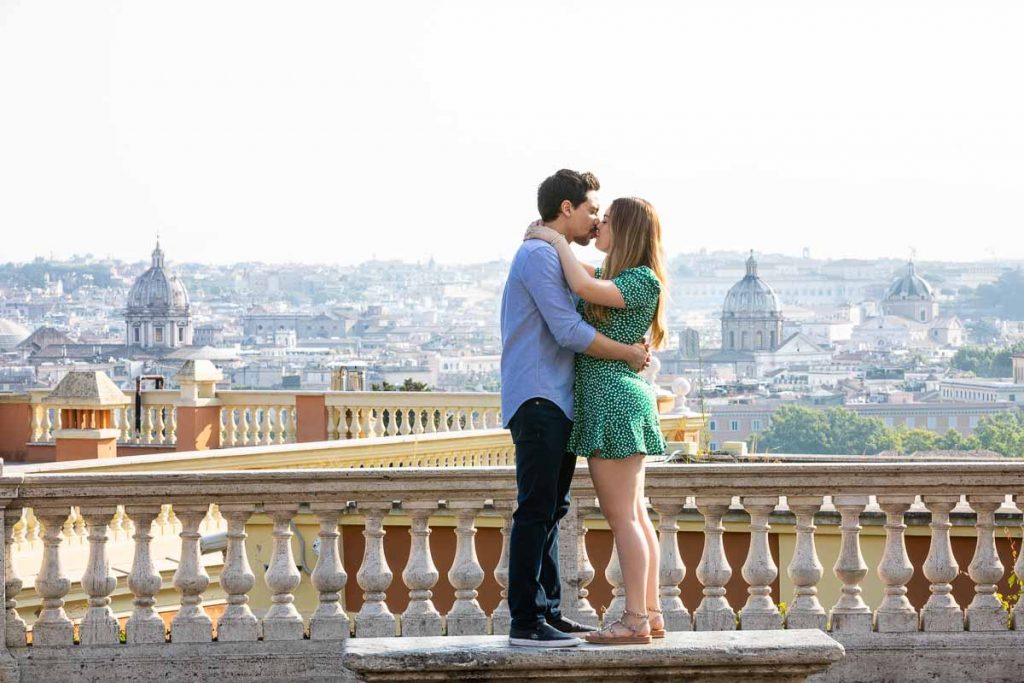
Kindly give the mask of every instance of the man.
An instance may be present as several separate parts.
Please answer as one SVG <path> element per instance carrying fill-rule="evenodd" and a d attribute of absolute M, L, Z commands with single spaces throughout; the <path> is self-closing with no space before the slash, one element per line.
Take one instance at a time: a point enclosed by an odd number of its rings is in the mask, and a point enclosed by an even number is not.
<path fill-rule="evenodd" d="M 515 444 L 518 499 L 511 532 L 508 598 L 511 615 L 510 645 L 565 647 L 579 645 L 582 641 L 571 634 L 594 630 L 561 616 L 558 548 L 558 522 L 569 510 L 569 490 L 577 459 L 566 451 L 573 415 L 574 353 L 584 353 L 600 358 L 627 361 L 635 370 L 643 369 L 650 357 L 644 344 L 628 346 L 613 341 L 597 332 L 578 315 L 555 249 L 542 240 L 527 240 L 521 245 L 512 263 L 501 303 L 502 359 L 502 412 Z M 574 242 L 588 244 L 598 223 L 598 180 L 591 174 L 562 169 L 544 181 L 538 189 L 538 207 L 542 222 Z"/>

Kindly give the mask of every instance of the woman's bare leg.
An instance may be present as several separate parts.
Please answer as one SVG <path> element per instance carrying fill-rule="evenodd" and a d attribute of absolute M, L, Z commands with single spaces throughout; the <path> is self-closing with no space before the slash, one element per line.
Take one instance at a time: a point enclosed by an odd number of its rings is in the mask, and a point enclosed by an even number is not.
<path fill-rule="evenodd" d="M 646 611 L 650 613 L 652 629 L 664 629 L 664 622 L 660 612 L 650 612 L 651 609 L 660 610 L 660 595 L 659 591 L 660 575 L 660 544 L 655 528 L 649 516 L 645 498 L 645 469 L 641 468 L 638 486 L 637 499 L 637 514 L 648 549 L 649 563 L 648 567 L 646 593 Z"/>
<path fill-rule="evenodd" d="M 614 536 L 625 588 L 626 610 L 634 614 L 646 614 L 646 602 L 650 557 L 649 547 L 638 513 L 637 494 L 639 490 L 644 463 L 644 455 L 637 454 L 624 459 L 615 460 L 592 457 L 587 460 L 602 512 L 610 527 Z M 635 625 L 635 620 L 623 620 L 631 625 Z"/>

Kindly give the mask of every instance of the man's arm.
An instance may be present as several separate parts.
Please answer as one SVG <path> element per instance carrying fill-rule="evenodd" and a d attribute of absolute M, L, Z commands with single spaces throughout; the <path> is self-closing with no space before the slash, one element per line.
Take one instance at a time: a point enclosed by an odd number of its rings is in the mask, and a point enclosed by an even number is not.
<path fill-rule="evenodd" d="M 558 256 L 553 249 L 540 248 L 531 253 L 522 273 L 522 279 L 547 326 L 560 346 L 601 359 L 626 361 L 634 370 L 640 371 L 648 362 L 648 351 L 643 344 L 627 345 L 616 342 L 602 335 L 585 322 L 573 306 L 570 294 L 564 280 Z"/>
<path fill-rule="evenodd" d="M 646 344 L 625 345 L 610 339 L 600 333 L 596 333 L 594 340 L 583 353 L 592 357 L 609 360 L 619 360 L 624 361 L 634 370 L 638 372 L 646 368 L 650 361 L 649 356 L 649 350 Z"/>

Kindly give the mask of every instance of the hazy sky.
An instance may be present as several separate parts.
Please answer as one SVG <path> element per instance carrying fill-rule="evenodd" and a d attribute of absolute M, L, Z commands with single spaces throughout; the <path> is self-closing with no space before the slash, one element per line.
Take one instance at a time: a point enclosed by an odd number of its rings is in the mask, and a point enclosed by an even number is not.
<path fill-rule="evenodd" d="M 603 182 L 605 203 L 619 195 L 640 195 L 652 201 L 661 215 L 668 252 L 726 248 L 838 257 L 907 256 L 913 246 L 924 260 L 1024 256 L 1024 2 L 866 1 L 546 2 L 393 2 L 0 0 L 0 262 L 89 252 L 132 259 L 147 258 L 158 229 L 170 260 L 217 262 L 248 260 L 352 263 L 374 257 L 464 262 L 511 256 L 526 223 L 533 219 L 538 181 L 560 167 L 593 170 Z"/>

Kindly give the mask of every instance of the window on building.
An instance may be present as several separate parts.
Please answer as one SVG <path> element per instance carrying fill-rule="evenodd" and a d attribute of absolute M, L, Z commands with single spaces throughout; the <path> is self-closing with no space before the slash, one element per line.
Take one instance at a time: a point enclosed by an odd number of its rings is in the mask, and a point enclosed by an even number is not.
<path fill-rule="evenodd" d="M 133 339 L 135 343 L 140 343 L 141 339 L 141 331 L 139 327 L 133 327 Z"/>
<path fill-rule="evenodd" d="M 913 429 L 916 425 L 916 419 L 911 416 L 906 418 L 905 424 L 908 429 Z"/>
<path fill-rule="evenodd" d="M 751 429 L 754 431 L 758 431 L 762 429 L 762 421 L 758 419 L 751 420 Z"/>
<path fill-rule="evenodd" d="M 154 330 L 154 338 L 156 342 L 164 342 L 164 331 L 163 327 L 155 327 Z"/>
<path fill-rule="evenodd" d="M 717 431 L 717 421 L 715 420 L 710 420 L 709 423 L 709 431 L 713 432 Z"/>
<path fill-rule="evenodd" d="M 979 420 L 978 416 L 973 415 L 969 417 L 969 425 L 972 429 L 977 427 Z"/>
<path fill-rule="evenodd" d="M 712 452 L 716 452 L 720 449 L 717 442 L 710 442 L 709 445 L 709 450 Z"/>
<path fill-rule="evenodd" d="M 884 420 L 884 424 L 888 427 L 892 427 L 893 425 L 893 418 L 891 417 L 885 417 Z"/>
<path fill-rule="evenodd" d="M 937 418 L 934 416 L 929 416 L 927 419 L 927 425 L 929 429 L 935 429 L 937 426 Z"/>
<path fill-rule="evenodd" d="M 731 420 L 730 423 L 730 430 L 736 432 L 734 431 L 739 431 L 740 427 L 739 426 L 739 421 L 737 420 Z"/>
<path fill-rule="evenodd" d="M 184 328 L 182 327 L 178 327 L 178 339 L 179 343 L 184 341 Z"/>

